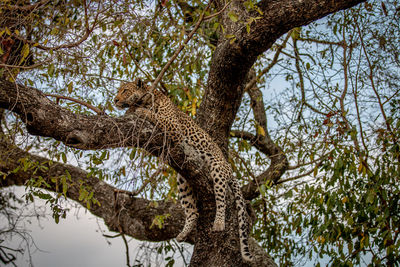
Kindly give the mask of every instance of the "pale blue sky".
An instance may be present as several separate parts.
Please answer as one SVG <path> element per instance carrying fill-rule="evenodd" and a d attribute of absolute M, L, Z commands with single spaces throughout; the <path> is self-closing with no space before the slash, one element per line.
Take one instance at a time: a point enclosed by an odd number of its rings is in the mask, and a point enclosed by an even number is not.
<path fill-rule="evenodd" d="M 31 245 L 31 255 L 33 263 L 35 267 L 89 267 L 93 266 L 100 267 L 113 267 L 126 266 L 126 251 L 123 241 L 121 237 L 111 239 L 103 237 L 103 234 L 114 236 L 116 233 L 108 231 L 102 220 L 97 218 L 83 208 L 77 208 L 71 207 L 66 219 L 61 219 L 57 225 L 54 220 L 50 215 L 45 218 L 41 218 L 39 222 L 33 218 L 24 221 L 25 226 L 39 250 Z M 142 243 L 127 237 L 129 242 L 130 258 L 132 265 L 138 246 Z M 29 256 L 27 251 L 23 256 L 19 255 L 16 265 L 22 267 L 29 266 Z M 7 240 L 1 245 L 10 245 L 16 248 L 22 240 L 15 235 L 12 241 Z M 18 196 L 24 195 L 24 187 L 12 187 L 5 190 L 14 190 Z M 39 199 L 35 199 L 35 206 L 40 206 L 45 202 Z M 155 264 L 156 259 L 154 257 L 152 266 L 159 266 L 159 264 Z M 175 266 L 182 266 L 181 260 L 177 259 L 178 264 Z M 47 207 L 47 213 L 49 214 L 51 208 Z"/>

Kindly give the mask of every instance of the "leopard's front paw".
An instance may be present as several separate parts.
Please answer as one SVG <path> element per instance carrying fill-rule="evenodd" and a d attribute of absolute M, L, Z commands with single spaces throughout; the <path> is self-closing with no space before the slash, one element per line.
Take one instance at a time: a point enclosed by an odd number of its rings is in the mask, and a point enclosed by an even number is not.
<path fill-rule="evenodd" d="M 187 235 L 186 233 L 181 232 L 180 235 L 179 233 L 177 237 L 176 235 L 176 239 L 178 242 L 182 242 L 186 239 Z"/>
<path fill-rule="evenodd" d="M 216 220 L 215 219 L 214 224 L 212 228 L 213 231 L 223 231 L 225 228 L 225 222 L 222 220 Z"/>

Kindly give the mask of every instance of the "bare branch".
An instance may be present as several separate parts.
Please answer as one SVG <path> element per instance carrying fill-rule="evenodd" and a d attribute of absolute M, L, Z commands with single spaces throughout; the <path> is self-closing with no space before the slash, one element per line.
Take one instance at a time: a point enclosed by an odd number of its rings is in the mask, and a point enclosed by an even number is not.
<path fill-rule="evenodd" d="M 388 131 L 394 139 L 397 143 L 396 136 L 393 131 L 389 121 L 386 115 L 381 98 L 378 92 L 375 84 L 373 72 L 374 72 L 372 64 L 370 61 L 369 57 L 363 38 L 360 27 L 357 21 L 355 21 L 355 23 L 359 37 L 361 42 L 361 46 L 367 62 L 369 69 L 369 73 L 368 77 L 371 83 L 371 86 L 373 90 L 378 101 L 378 104 L 385 123 Z"/>
<path fill-rule="evenodd" d="M 170 59 L 164 66 L 157 77 L 152 84 L 150 88 L 150 90 L 154 90 L 159 82 L 160 82 L 165 73 L 170 66 L 177 57 L 184 47 L 191 39 L 203 21 L 205 12 L 207 11 L 211 4 L 212 0 L 210 0 L 208 4 L 201 14 L 199 19 L 195 26 L 184 41 L 178 48 L 174 53 Z"/>
<path fill-rule="evenodd" d="M 129 248 L 129 246 L 126 238 L 124 234 L 121 235 L 121 236 L 123 240 L 125 247 L 126 260 L 127 266 L 130 266 Z"/>
<path fill-rule="evenodd" d="M 358 43 L 352 43 L 349 45 L 345 42 L 344 41 L 336 42 L 325 40 L 316 39 L 312 38 L 306 38 L 300 37 L 297 39 L 298 41 L 311 42 L 321 44 L 329 45 L 333 45 L 343 47 L 352 48 L 358 45 L 356 44 Z"/>
<path fill-rule="evenodd" d="M 308 107 L 309 108 L 313 111 L 319 114 L 321 114 L 325 116 L 328 115 L 325 113 L 320 111 L 307 102 L 305 93 L 304 80 L 302 71 L 300 67 L 300 56 L 297 45 L 297 38 L 293 38 L 293 45 L 295 56 L 295 66 L 299 77 L 299 81 L 301 94 L 301 105 L 299 113 L 299 119 L 302 115 L 302 114 L 304 106 Z"/>
<path fill-rule="evenodd" d="M 277 46 L 278 48 L 274 55 L 274 56 L 270 64 L 265 68 L 255 77 L 251 79 L 251 81 L 246 84 L 246 86 L 245 90 L 247 91 L 254 87 L 256 85 L 257 81 L 261 79 L 262 76 L 266 74 L 271 70 L 273 66 L 275 66 L 278 61 L 280 55 L 282 51 L 290 37 L 292 32 L 292 30 L 288 32 L 285 38 L 282 43 Z"/>
<path fill-rule="evenodd" d="M 52 188 L 44 188 L 58 193 L 56 184 L 50 180 L 66 174 L 66 170 L 70 174 L 72 181 L 68 184 L 67 197 L 80 203 L 81 205 L 86 206 L 85 202 L 79 199 L 80 185 L 81 181 L 94 192 L 93 197 L 100 202 L 100 205 L 93 204 L 89 211 L 93 214 L 103 219 L 111 231 L 120 232 L 131 236 L 139 240 L 156 241 L 168 240 L 175 237 L 179 232 L 184 223 L 184 214 L 182 209 L 175 203 L 168 201 L 156 201 L 158 205 L 154 205 L 155 201 L 150 201 L 145 199 L 133 197 L 125 194 L 118 194 L 116 198 L 114 193 L 117 189 L 94 177 L 88 178 L 88 173 L 76 167 L 70 165 L 58 163 L 50 163 L 48 159 L 30 154 L 12 145 L 5 140 L 0 139 L 0 171 L 8 174 L 5 179 L 1 179 L 0 183 L 0 187 L 4 187 L 14 185 L 24 185 L 28 179 L 43 177 Z M 21 164 L 20 159 L 25 158 L 42 166 L 46 166 L 49 170 L 39 169 L 29 169 L 25 171 L 12 172 Z M 162 229 L 155 227 L 151 227 L 154 218 L 158 215 L 168 214 L 169 213 L 173 214 L 166 219 Z"/>
<path fill-rule="evenodd" d="M 100 16 L 100 7 L 101 3 L 98 3 L 97 13 L 94 19 L 93 23 L 91 27 L 89 25 L 89 20 L 88 16 L 87 11 L 86 1 L 83 1 L 85 16 L 85 31 L 83 35 L 78 40 L 74 42 L 53 47 L 49 47 L 44 45 L 42 45 L 37 42 L 25 39 L 18 35 L 14 34 L 10 35 L 17 39 L 21 40 L 26 43 L 28 43 L 35 46 L 36 48 L 41 49 L 46 51 L 49 50 L 55 51 L 56 50 L 71 48 L 79 46 L 82 43 L 87 40 L 87 39 L 93 31 L 97 25 L 98 19 L 99 14 Z"/>
<path fill-rule="evenodd" d="M 151 182 L 155 182 L 156 181 L 156 177 L 163 171 L 166 169 L 164 167 L 160 167 L 147 179 L 142 183 L 141 187 L 136 190 L 130 194 L 134 195 L 132 196 L 136 196 L 144 190 L 147 185 Z"/>
<path fill-rule="evenodd" d="M 0 67 L 11 68 L 28 69 L 33 69 L 41 66 L 42 65 L 43 65 L 51 61 L 51 59 L 49 59 L 47 60 L 33 64 L 33 65 L 26 66 L 12 65 L 4 64 L 0 64 Z"/>
<path fill-rule="evenodd" d="M 231 1 L 228 1 L 224 6 L 222 9 L 215 13 L 205 17 L 204 18 L 203 20 L 206 21 L 204 20 L 208 20 L 217 16 L 224 12 L 226 8 L 230 5 Z"/>
<path fill-rule="evenodd" d="M 80 104 L 94 111 L 95 112 L 99 115 L 105 114 L 104 111 L 103 111 L 98 108 L 93 106 L 88 103 L 85 102 L 81 100 L 66 96 L 64 96 L 56 94 L 45 94 L 46 96 L 55 97 L 58 104 L 58 100 L 61 99 L 69 100 Z"/>
<path fill-rule="evenodd" d="M 42 0 L 34 4 L 28 5 L 19 6 L 15 5 L 10 5 L 4 4 L 0 5 L 1 10 L 2 9 L 15 10 L 28 11 L 32 11 L 36 9 L 41 6 L 46 5 L 51 0 Z"/>

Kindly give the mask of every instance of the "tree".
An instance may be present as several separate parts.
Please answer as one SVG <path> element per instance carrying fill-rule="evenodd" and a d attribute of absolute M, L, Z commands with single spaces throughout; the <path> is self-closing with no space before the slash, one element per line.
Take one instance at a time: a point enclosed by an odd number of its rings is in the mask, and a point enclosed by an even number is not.
<path fill-rule="evenodd" d="M 139 117 L 132 118 L 120 117 L 111 104 L 118 82 L 139 77 L 146 78 L 168 94 L 182 110 L 193 116 L 198 124 L 211 135 L 224 152 L 242 186 L 243 193 L 249 202 L 248 209 L 254 220 L 252 251 L 259 266 L 275 265 L 266 251 L 270 252 L 283 264 L 291 264 L 299 256 L 329 256 L 333 264 L 358 264 L 364 252 L 371 254 L 374 263 L 398 263 L 398 173 L 399 169 L 398 126 L 398 55 L 395 37 L 388 41 L 387 32 L 396 36 L 397 3 L 393 1 L 360 4 L 361 0 L 312 1 L 277 0 L 273 1 L 164 1 L 154 4 L 140 2 L 72 1 L 67 4 L 61 1 L 10 1 L 2 4 L 1 39 L 22 41 L 15 60 L 1 61 L 0 106 L 8 111 L 2 120 L 0 167 L 2 187 L 27 184 L 34 195 L 50 200 L 56 221 L 65 214 L 57 199 L 63 197 L 76 200 L 105 221 L 109 229 L 141 240 L 162 241 L 174 238 L 183 226 L 184 214 L 176 200 L 176 171 L 184 176 L 195 189 L 200 206 L 200 217 L 196 231 L 188 242 L 194 244 L 191 266 L 247 266 L 240 258 L 235 205 L 230 191 L 227 196 L 227 230 L 220 234 L 211 231 L 215 207 L 211 181 L 206 169 L 201 169 L 187 158 L 179 146 L 169 143 L 158 128 Z M 260 87 L 278 74 L 286 80 L 289 88 L 277 94 L 279 100 L 269 105 Z M 279 125 L 274 132 L 267 128 L 267 117 L 271 113 Z M 324 19 L 319 26 L 318 19 L 351 7 L 355 8 Z M 366 119 L 377 110 L 380 114 L 371 125 Z M 36 187 L 58 192 L 56 199 Z M 366 107 L 372 95 L 378 108 Z M 386 24 L 387 33 L 378 28 L 381 18 Z M 378 146 L 366 139 L 368 135 L 377 137 Z M 79 161 L 81 168 L 70 165 L 69 161 Z M 389 89 L 382 91 L 378 86 L 382 81 Z M 0 52 L 7 55 L 7 41 Z M 389 61 L 394 69 L 383 67 Z"/>

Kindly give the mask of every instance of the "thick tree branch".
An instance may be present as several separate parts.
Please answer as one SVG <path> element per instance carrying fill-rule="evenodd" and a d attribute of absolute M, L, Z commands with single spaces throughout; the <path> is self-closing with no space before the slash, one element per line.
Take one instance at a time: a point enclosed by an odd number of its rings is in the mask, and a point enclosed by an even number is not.
<path fill-rule="evenodd" d="M 25 123 L 29 133 L 46 137 L 50 137 L 63 142 L 69 146 L 84 149 L 99 149 L 128 146 L 137 146 L 144 147 L 148 146 L 154 148 L 154 153 L 157 153 L 157 145 L 162 144 L 160 141 L 161 135 L 151 124 L 138 118 L 113 118 L 103 115 L 92 116 L 76 114 L 64 109 L 48 99 L 45 94 L 34 88 L 28 87 L 0 79 L 0 107 L 17 113 Z"/>
<path fill-rule="evenodd" d="M 281 35 L 296 27 L 302 26 L 329 14 L 351 7 L 365 0 L 309 0 L 295 1 L 291 0 L 271 1 L 260 1 L 259 6 L 263 13 L 260 19 L 252 25 L 249 33 L 243 24 L 239 22 L 234 23 L 228 16 L 228 12 L 234 12 L 244 21 L 251 16 L 255 17 L 261 14 L 249 14 L 239 0 L 233 0 L 232 3 L 222 15 L 222 21 L 227 35 L 235 35 L 235 41 L 225 38 L 220 38 L 220 42 L 214 52 L 211 63 L 207 87 L 197 115 L 197 121 L 203 128 L 207 130 L 227 155 L 227 149 L 229 134 L 244 92 L 246 79 L 251 68 L 259 55 L 269 49 Z M 277 150 L 271 158 L 271 166 L 253 182 L 249 184 L 245 194 L 247 198 L 256 197 L 256 193 L 257 183 L 265 183 L 266 181 L 278 179 L 287 168 L 287 161 L 282 152 Z"/>
<path fill-rule="evenodd" d="M 247 74 L 259 55 L 269 49 L 280 36 L 295 27 L 305 25 L 322 17 L 340 10 L 349 8 L 366 0 L 311 0 L 295 1 L 291 0 L 271 1 L 261 1 L 259 6 L 263 14 L 257 22 L 251 25 L 250 33 L 246 32 L 246 27 L 240 22 L 234 23 L 230 20 L 227 14 L 232 11 L 236 13 L 239 18 L 244 18 L 260 16 L 260 14 L 248 14 L 241 1 L 233 0 L 231 4 L 222 15 L 223 26 L 226 30 L 226 34 L 234 34 L 236 39 L 233 43 L 228 38 L 221 38 L 212 58 L 207 86 L 203 100 L 199 109 L 197 118 L 200 125 L 207 130 L 226 152 L 228 138 L 230 130 L 241 101 Z"/>
<path fill-rule="evenodd" d="M 183 147 L 178 144 L 171 144 L 165 137 L 165 133 L 144 119 L 132 114 L 128 117 L 121 117 L 115 118 L 104 115 L 93 115 L 75 114 L 68 110 L 61 107 L 47 98 L 45 94 L 34 88 L 11 82 L 0 78 L 0 108 L 5 108 L 19 115 L 30 134 L 53 138 L 71 147 L 87 150 L 123 147 L 139 147 L 144 149 L 155 156 L 160 157 L 190 181 L 197 187 L 204 190 L 205 195 L 202 199 L 215 205 L 211 183 L 206 166 L 200 169 L 195 159 L 189 161 L 189 156 L 185 156 Z"/>
<path fill-rule="evenodd" d="M 242 188 L 243 194 L 246 199 L 252 199 L 256 198 L 259 194 L 258 188 L 261 185 L 271 181 L 276 183 L 288 168 L 288 162 L 286 156 L 280 148 L 273 142 L 269 136 L 259 137 L 261 136 L 256 136 L 251 133 L 244 131 L 232 131 L 235 137 L 238 137 L 246 140 L 260 151 L 269 157 L 271 161 L 270 165 L 266 171 L 257 176 L 255 180 L 253 180 Z"/>
<path fill-rule="evenodd" d="M 85 149 L 97 149 L 121 146 L 141 146 L 156 155 L 161 155 L 165 146 L 165 140 L 160 132 L 149 123 L 136 117 L 122 118 L 113 118 L 105 116 L 91 116 L 74 114 L 47 99 L 44 94 L 36 89 L 19 85 L 0 79 L 0 107 L 8 109 L 19 115 L 25 123 L 29 132 L 33 134 L 52 137 L 63 142 L 68 145 Z M 94 197 L 101 202 L 101 206 L 92 205 L 91 212 L 96 215 L 104 218 L 110 230 L 119 231 L 141 240 L 159 241 L 175 237 L 183 225 L 183 213 L 176 204 L 168 202 L 160 202 L 155 206 L 148 206 L 151 202 L 120 192 L 111 186 L 95 178 L 87 179 L 87 173 L 76 167 L 57 163 L 48 166 L 49 170 L 35 173 L 47 178 L 59 177 L 64 174 L 67 169 L 71 176 L 82 180 L 94 190 Z M 238 248 L 237 221 L 234 220 L 236 212 L 234 208 L 227 209 L 226 231 L 219 233 L 211 232 L 211 225 L 214 219 L 215 201 L 212 191 L 212 185 L 205 170 L 199 170 L 198 166 L 187 160 L 178 147 L 170 147 L 169 154 L 169 163 L 190 181 L 192 185 L 198 189 L 195 193 L 201 205 L 197 233 L 192 234 L 191 238 L 196 239 L 196 244 L 207 242 L 209 247 L 208 253 L 213 253 L 220 256 L 209 260 L 220 262 L 222 266 L 244 266 Z M 2 182 L 1 186 L 22 185 L 33 175 L 29 172 L 9 173 L 19 165 L 18 159 L 28 157 L 35 162 L 48 162 L 47 159 L 31 155 L 3 142 L 0 148 L 0 171 L 10 174 Z M 172 214 L 163 229 L 159 230 L 150 227 L 155 215 Z M 275 266 L 268 255 L 258 246 L 257 254 L 262 254 L 257 259 L 258 266 Z M 79 184 L 68 187 L 67 197 L 79 200 Z M 231 241 L 222 246 L 225 252 L 221 252 L 221 242 L 215 242 L 215 246 L 210 244 L 210 240 L 226 240 L 228 237 Z M 232 250 L 238 250 L 237 255 L 233 258 L 224 257 L 224 253 Z M 194 266 L 198 265 L 203 266 L 206 260 L 196 257 L 192 262 Z M 226 204 L 230 207 L 234 207 L 234 200 L 229 193 Z M 49 189 L 56 191 L 55 187 Z"/>
<path fill-rule="evenodd" d="M 36 179 L 40 176 L 44 178 L 51 187 L 49 188 L 45 187 L 43 188 L 57 193 L 58 184 L 50 181 L 53 178 L 61 179 L 61 176 L 66 174 L 66 170 L 70 173 L 72 181 L 68 181 L 67 197 L 80 203 L 81 205 L 86 206 L 84 202 L 79 200 L 81 184 L 90 189 L 94 192 L 94 198 L 100 202 L 100 206 L 94 204 L 89 211 L 93 214 L 103 219 L 105 223 L 111 231 L 122 232 L 139 240 L 156 241 L 168 240 L 175 237 L 180 231 L 184 223 L 184 214 L 182 208 L 176 203 L 164 201 L 151 201 L 144 199 L 130 196 L 123 193 L 118 193 L 116 188 L 94 177 L 87 178 L 88 173 L 72 165 L 57 163 L 49 163 L 48 159 L 30 154 L 22 150 L 8 142 L 4 138 L 0 138 L 0 172 L 8 174 L 5 178 L 0 180 L 0 187 L 4 187 L 14 185 L 24 185 L 32 178 Z M 21 165 L 21 159 L 25 159 L 41 166 L 46 166 L 49 170 L 41 170 L 29 169 L 23 172 L 23 167 L 15 173 L 12 171 Z M 167 214 L 174 214 L 166 219 L 162 229 L 152 225 L 155 217 L 159 215 L 165 215 Z"/>
<path fill-rule="evenodd" d="M 362 2 L 364 0 L 309 0 L 295 1 L 291 0 L 269 1 L 262 1 L 259 5 L 264 14 L 252 25 L 249 34 L 242 22 L 233 22 L 227 14 L 233 10 L 240 18 L 256 17 L 260 14 L 250 14 L 243 6 L 243 1 L 233 0 L 231 4 L 221 15 L 221 23 L 226 30 L 225 34 L 234 34 L 236 39 L 233 43 L 222 35 L 211 62 L 208 83 L 197 117 L 199 123 L 216 141 L 226 153 L 230 130 L 240 104 L 247 75 L 259 55 L 271 47 L 280 36 L 291 29 L 311 22 L 326 15 Z M 105 116 L 90 116 L 74 114 L 60 107 L 48 99 L 38 90 L 11 83 L 0 79 L 0 108 L 6 108 L 20 115 L 31 134 L 51 137 L 61 141 L 67 145 L 83 149 L 98 149 L 123 146 L 138 146 L 146 149 L 155 155 L 159 156 L 166 152 L 163 134 L 149 123 L 137 117 L 125 118 L 113 118 Z M 232 195 L 227 194 L 227 229 L 222 233 L 212 233 L 210 230 L 214 215 L 215 203 L 210 180 L 205 169 L 199 171 L 196 164 L 185 161 L 185 156 L 179 146 L 168 148 L 168 162 L 183 175 L 196 190 L 196 196 L 200 201 L 200 214 L 197 231 L 201 233 L 197 237 L 191 264 L 195 266 L 213 265 L 228 266 L 243 266 L 239 253 L 231 253 L 234 251 L 238 252 L 237 224 Z M 122 214 L 127 206 L 134 205 L 136 199 L 122 194 L 120 201 L 117 194 L 117 205 L 109 210 L 113 215 L 115 210 Z M 274 175 L 280 177 L 279 170 L 270 167 L 259 179 L 263 182 L 268 179 L 273 179 Z M 122 231 L 128 231 L 130 226 L 119 221 Z M 107 196 L 113 200 L 114 194 L 110 196 L 108 191 Z M 221 243 L 222 239 L 230 242 Z M 272 161 L 278 157 L 270 157 Z M 211 260 L 209 255 L 215 255 Z M 127 217 L 131 215 L 127 212 Z"/>

